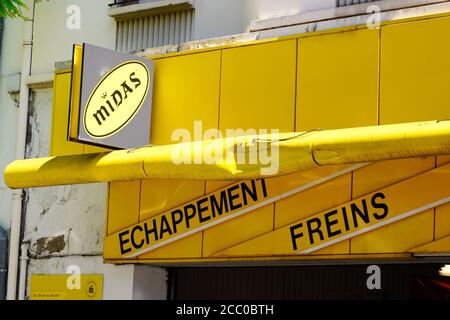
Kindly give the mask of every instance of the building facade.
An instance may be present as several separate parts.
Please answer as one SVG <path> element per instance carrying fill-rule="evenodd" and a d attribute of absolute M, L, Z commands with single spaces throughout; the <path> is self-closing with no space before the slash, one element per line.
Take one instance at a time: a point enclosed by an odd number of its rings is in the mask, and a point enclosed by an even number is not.
<path fill-rule="evenodd" d="M 446 1 L 416 0 L 393 1 L 221 0 L 101 1 L 52 1 L 35 3 L 27 0 L 29 23 L 19 19 L 4 19 L 0 72 L 1 171 L 22 152 L 25 158 L 87 154 L 109 150 L 67 141 L 68 108 L 71 92 L 72 44 L 87 43 L 152 59 L 156 62 L 151 144 L 156 145 L 172 144 L 171 133 L 179 127 L 194 132 L 195 121 L 202 120 L 203 130 L 235 128 L 274 129 L 290 132 L 358 127 L 418 121 L 448 119 L 447 97 L 445 93 L 446 44 L 440 40 L 449 29 L 450 4 Z M 329 180 L 289 198 L 275 202 L 213 229 L 205 230 L 138 257 L 138 264 L 123 260 L 107 243 L 121 229 L 138 224 L 191 201 L 230 186 L 230 182 L 215 181 L 143 180 L 35 188 L 13 191 L 2 180 L 0 187 L 0 226 L 9 234 L 14 200 L 19 198 L 21 210 L 20 238 L 21 254 L 10 258 L 18 262 L 17 275 L 9 280 L 8 298 L 32 298 L 31 282 L 34 275 L 71 273 L 102 274 L 102 299 L 150 299 L 223 297 L 227 298 L 296 297 L 311 298 L 348 297 L 350 292 L 360 297 L 383 298 L 382 294 L 365 288 L 366 270 L 359 265 L 385 265 L 386 275 L 432 273 L 449 259 L 443 252 L 412 257 L 414 249 L 447 239 L 450 234 L 447 206 L 437 204 L 402 222 L 325 247 L 310 258 L 289 255 L 271 233 L 304 218 L 304 211 L 312 215 L 337 206 L 344 206 L 368 194 L 399 184 L 402 200 L 414 194 L 418 202 L 411 210 L 439 200 L 439 191 L 425 198 L 415 189 L 438 183 L 432 177 L 436 171 L 443 175 L 448 156 L 395 160 L 357 168 L 327 167 L 308 172 L 272 180 L 277 193 L 331 176 Z M 320 286 L 311 296 L 286 287 L 277 295 L 269 295 L 285 279 L 316 279 Z M 348 285 L 348 291 L 337 289 L 328 296 L 324 294 L 329 283 L 319 278 L 326 272 L 341 272 Z M 414 290 L 397 290 L 403 283 L 391 281 L 391 297 L 409 297 Z M 24 90 L 29 90 L 26 100 L 26 135 L 19 132 Z M 238 293 L 206 284 L 225 280 L 244 291 Z M 353 272 L 362 274 L 360 280 L 351 280 Z M 249 279 L 245 286 L 238 287 L 242 279 Z M 413 179 L 425 179 L 418 187 Z M 26 36 L 31 25 L 31 42 Z M 398 262 L 407 262 L 403 270 Z"/>

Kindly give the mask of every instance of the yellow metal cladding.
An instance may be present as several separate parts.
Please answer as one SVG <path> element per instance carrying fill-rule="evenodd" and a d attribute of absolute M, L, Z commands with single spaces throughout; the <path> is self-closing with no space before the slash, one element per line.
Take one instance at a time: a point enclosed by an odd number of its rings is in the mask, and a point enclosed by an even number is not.
<path fill-rule="evenodd" d="M 380 94 L 380 124 L 420 121 L 435 119 L 448 119 L 450 115 L 450 92 L 448 88 L 448 75 L 450 71 L 450 43 L 445 40 L 450 31 L 450 16 L 427 19 L 383 26 L 381 30 L 382 43 L 381 47 Z"/>
<path fill-rule="evenodd" d="M 191 200 L 203 195 L 204 193 L 204 181 L 198 181 L 162 180 L 143 180 L 141 189 L 139 222 L 141 222 L 151 218 Z M 137 258 L 141 259 L 155 259 L 163 257 L 176 258 L 201 258 L 202 233 L 187 236 L 183 241 L 174 242 L 169 244 L 161 250 L 157 249 L 142 255 Z M 122 229 L 128 227 L 133 224 L 123 225 Z"/>
<path fill-rule="evenodd" d="M 377 228 L 385 230 L 395 223 L 407 222 L 413 215 L 422 215 L 430 209 L 449 202 L 450 176 L 450 165 L 446 165 L 377 191 L 298 221 L 292 224 L 225 250 L 216 254 L 218 256 L 244 256 L 250 252 L 254 255 L 282 255 L 309 254 L 315 252 L 319 249 L 352 237 L 359 236 Z M 398 242 L 405 242 L 412 237 L 408 250 L 417 246 L 416 239 L 423 243 L 432 241 L 432 237 L 419 239 L 421 234 L 429 235 L 433 225 L 429 223 L 423 225 L 421 229 L 408 230 L 408 225 L 402 233 L 405 239 L 397 233 L 395 238 L 377 238 L 376 245 L 381 253 L 389 244 L 393 253 L 399 246 Z M 351 253 L 361 253 L 354 249 L 352 240 Z M 414 236 L 414 232 L 419 232 L 420 236 Z M 368 246 L 374 246 L 370 242 Z"/>
<path fill-rule="evenodd" d="M 80 116 L 79 111 L 80 97 L 82 77 L 83 46 L 78 45 L 74 45 L 73 50 L 72 73 L 72 80 L 70 88 L 69 104 L 69 111 L 70 125 L 68 129 L 68 135 L 67 133 L 68 140 L 73 139 L 77 139 L 78 135 L 78 120 Z"/>
<path fill-rule="evenodd" d="M 71 76 L 71 72 L 66 72 L 64 73 L 59 73 L 55 74 L 54 83 L 53 110 L 53 115 L 51 137 L 51 143 L 50 156 L 59 156 L 75 154 L 83 154 L 83 145 L 73 142 L 67 141 L 67 132 L 69 108 Z"/>
<path fill-rule="evenodd" d="M 256 129 L 277 129 L 283 132 L 294 131 L 295 91 L 296 63 L 296 49 L 297 41 L 294 39 L 226 49 L 222 50 L 222 69 L 221 84 L 220 117 L 219 128 L 224 131 L 229 128 Z"/>
<path fill-rule="evenodd" d="M 380 221 L 372 218 L 362 233 L 304 255 L 292 252 L 292 241 L 276 231 L 317 216 L 327 232 L 324 214 L 335 208 L 349 207 L 354 202 L 360 209 L 362 198 L 370 205 L 374 194 L 386 192 L 390 214 L 396 215 L 416 208 L 429 201 L 450 196 L 448 181 L 449 143 L 448 121 L 406 125 L 405 122 L 450 119 L 450 94 L 446 84 L 450 70 L 450 45 L 444 40 L 450 30 L 450 13 L 438 16 L 383 23 L 380 29 L 349 28 L 202 50 L 155 57 L 155 82 L 152 121 L 152 145 L 172 145 L 171 134 L 177 128 L 186 128 L 195 140 L 202 139 L 193 133 L 194 120 L 202 120 L 203 130 L 218 128 L 223 131 L 231 128 L 278 129 L 282 132 L 302 132 L 319 128 L 332 129 L 403 123 L 397 127 L 351 130 L 311 132 L 299 138 L 280 142 L 280 169 L 284 176 L 266 179 L 268 189 L 285 197 L 265 206 L 130 259 L 122 260 L 117 246 L 105 241 L 105 259 L 109 261 L 168 263 L 300 259 L 357 259 L 371 257 L 386 258 L 411 256 L 411 252 L 430 253 L 448 252 L 450 232 L 449 205 L 443 204 L 372 230 L 372 224 Z M 6 181 L 12 186 L 50 184 L 122 180 L 135 180 L 130 182 L 114 182 L 110 184 L 107 238 L 215 191 L 228 188 L 243 178 L 259 178 L 260 167 L 231 164 L 224 166 L 172 166 L 169 146 L 138 149 L 134 152 L 120 151 L 105 155 L 85 155 L 80 157 L 45 159 L 16 163 L 6 171 Z M 102 150 L 65 141 L 67 130 L 67 108 L 70 92 L 70 74 L 56 74 L 52 139 L 52 155 L 80 154 Z M 444 156 L 382 161 L 375 161 L 407 157 L 421 157 L 440 154 Z M 354 167 L 347 164 L 367 161 L 376 163 Z M 330 229 L 344 226 L 342 219 Z M 167 177 L 180 180 L 158 180 Z"/>
<path fill-rule="evenodd" d="M 152 117 L 151 142 L 156 145 L 169 144 L 179 142 L 171 137 L 173 131 L 179 128 L 185 128 L 191 136 L 192 140 L 201 140 L 194 131 L 194 121 L 201 121 L 203 130 L 218 127 L 221 51 L 213 51 L 192 55 L 185 55 L 168 59 L 155 59 L 155 81 Z M 140 222 L 204 194 L 204 181 L 156 180 L 146 180 L 142 182 L 140 209 Z M 172 243 L 161 249 L 157 249 L 142 255 L 138 259 L 157 259 L 162 257 L 177 258 L 201 258 L 202 233 L 187 237 L 182 241 Z M 122 226 L 125 228 L 131 224 Z"/>
<path fill-rule="evenodd" d="M 154 60 L 155 64 L 155 74 L 154 91 L 152 112 L 151 143 L 155 145 L 162 145 L 179 142 L 171 139 L 172 134 L 175 129 L 183 128 L 188 130 L 194 140 L 194 121 L 202 121 L 203 131 L 212 128 L 217 128 L 218 124 L 219 110 L 220 68 L 221 51 L 216 51 L 178 56 L 170 58 Z"/>
<path fill-rule="evenodd" d="M 301 131 L 310 130 L 318 128 L 327 129 L 344 128 L 374 125 L 378 124 L 378 66 L 379 30 L 373 29 L 362 29 L 323 35 L 299 38 L 298 49 L 298 68 L 296 130 Z"/>

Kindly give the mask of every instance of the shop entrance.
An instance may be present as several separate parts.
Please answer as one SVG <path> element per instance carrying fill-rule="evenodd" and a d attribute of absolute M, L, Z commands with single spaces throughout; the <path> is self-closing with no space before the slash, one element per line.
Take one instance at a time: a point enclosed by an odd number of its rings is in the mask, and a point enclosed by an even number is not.
<path fill-rule="evenodd" d="M 317 299 L 334 299 L 357 300 L 363 299 L 386 300 L 411 299 L 450 299 L 450 278 L 439 275 L 438 271 L 444 264 L 417 263 L 413 264 L 383 264 L 377 263 L 381 272 L 381 289 L 368 289 L 367 284 L 368 275 L 367 268 L 372 264 L 356 265 L 320 265 L 265 267 L 198 267 L 170 268 L 169 299 L 179 300 L 186 299 L 204 299 L 208 300 L 237 299 L 253 299 L 257 300 L 272 299 L 298 299 L 302 300 Z"/>

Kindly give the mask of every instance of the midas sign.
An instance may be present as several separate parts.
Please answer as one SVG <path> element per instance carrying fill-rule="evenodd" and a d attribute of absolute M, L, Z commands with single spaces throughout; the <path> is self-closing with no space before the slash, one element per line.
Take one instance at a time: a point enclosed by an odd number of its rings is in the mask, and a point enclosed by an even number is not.
<path fill-rule="evenodd" d="M 431 170 L 316 214 L 312 214 L 303 219 L 231 246 L 213 255 L 218 258 L 222 257 L 245 256 L 251 251 L 263 256 L 308 254 L 328 246 L 412 216 L 444 204 L 450 201 L 450 180 L 448 175 L 450 164 Z M 336 178 L 365 165 L 361 164 L 338 171 L 329 176 L 288 191 L 277 191 L 275 179 L 262 179 L 241 181 L 211 193 L 107 236 L 105 240 L 105 257 L 118 259 L 132 258 L 244 214 L 250 214 L 254 210 L 314 187 L 326 181 Z"/>
<path fill-rule="evenodd" d="M 150 132 L 154 62 L 150 60 L 86 44 L 82 46 L 74 46 L 69 126 L 68 135 L 69 140 L 107 147 L 114 149 L 141 147 L 150 143 Z"/>
<path fill-rule="evenodd" d="M 84 126 L 87 133 L 93 137 L 98 138 L 111 136 L 122 129 L 130 122 L 140 109 L 148 92 L 148 86 L 150 78 L 148 69 L 145 64 L 138 61 L 128 61 L 116 67 L 107 73 L 98 84 L 89 98 L 84 114 Z"/>

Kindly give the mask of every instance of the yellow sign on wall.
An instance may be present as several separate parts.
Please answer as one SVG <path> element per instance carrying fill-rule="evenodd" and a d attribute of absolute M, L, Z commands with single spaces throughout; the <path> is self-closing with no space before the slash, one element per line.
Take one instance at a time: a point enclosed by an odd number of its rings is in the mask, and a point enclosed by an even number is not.
<path fill-rule="evenodd" d="M 96 274 L 84 274 L 80 275 L 74 274 L 63 274 L 59 275 L 31 275 L 30 286 L 30 300 L 102 300 L 103 280 L 103 276 Z"/>

